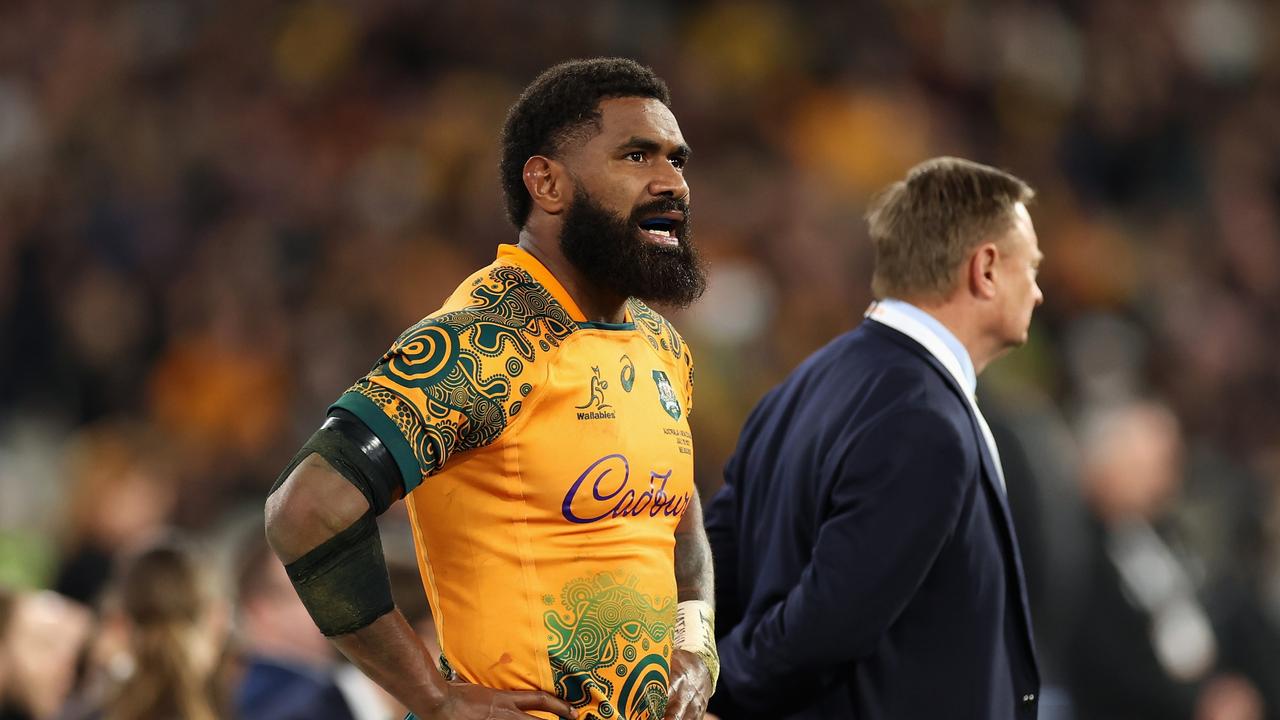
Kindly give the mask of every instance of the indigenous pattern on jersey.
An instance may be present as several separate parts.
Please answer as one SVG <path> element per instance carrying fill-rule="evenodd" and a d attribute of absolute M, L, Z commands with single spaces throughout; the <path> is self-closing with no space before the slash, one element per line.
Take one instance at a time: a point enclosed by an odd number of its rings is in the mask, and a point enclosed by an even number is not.
<path fill-rule="evenodd" d="M 568 700 L 584 719 L 660 720 L 665 709 L 675 609 L 674 530 L 693 496 L 692 446 L 688 423 L 692 390 L 692 360 L 681 338 L 665 319 L 638 301 L 629 301 L 624 324 L 589 323 L 553 276 L 529 254 L 514 246 L 501 246 L 496 262 L 465 281 L 440 309 L 405 332 L 379 362 L 335 404 L 359 416 L 389 448 L 401 472 L 421 570 L 448 667 L 470 681 L 502 689 L 542 689 Z"/>

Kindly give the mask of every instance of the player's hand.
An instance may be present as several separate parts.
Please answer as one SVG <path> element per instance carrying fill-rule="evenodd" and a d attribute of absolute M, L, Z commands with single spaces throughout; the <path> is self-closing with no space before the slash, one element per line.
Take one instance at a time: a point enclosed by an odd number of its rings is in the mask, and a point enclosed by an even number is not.
<path fill-rule="evenodd" d="M 577 712 L 561 699 L 543 691 L 501 691 L 466 682 L 450 682 L 446 698 L 434 707 L 414 715 L 422 720 L 537 720 L 525 711 L 541 711 L 554 714 L 558 717 L 576 720 Z"/>
<path fill-rule="evenodd" d="M 672 652 L 668 703 L 664 720 L 702 720 L 712 692 L 712 677 L 704 661 L 697 655 L 686 650 L 676 649 Z"/>

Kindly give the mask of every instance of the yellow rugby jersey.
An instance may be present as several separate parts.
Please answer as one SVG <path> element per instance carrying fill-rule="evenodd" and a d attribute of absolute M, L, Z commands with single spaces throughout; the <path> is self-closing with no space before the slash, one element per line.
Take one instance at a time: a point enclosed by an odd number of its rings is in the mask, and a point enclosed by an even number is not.
<path fill-rule="evenodd" d="M 580 718 L 660 720 L 665 709 L 677 594 L 674 572 L 674 530 L 693 496 L 692 444 L 687 420 L 691 408 L 692 360 L 682 339 L 665 319 L 638 301 L 629 301 L 625 324 L 589 323 L 561 285 L 534 257 L 516 246 L 503 245 L 495 262 L 467 279 L 438 311 L 406 331 L 372 370 L 334 404 L 359 416 L 389 448 L 403 476 L 420 568 L 447 664 L 467 680 L 500 689 L 540 689 L 556 694 L 580 709 Z"/>

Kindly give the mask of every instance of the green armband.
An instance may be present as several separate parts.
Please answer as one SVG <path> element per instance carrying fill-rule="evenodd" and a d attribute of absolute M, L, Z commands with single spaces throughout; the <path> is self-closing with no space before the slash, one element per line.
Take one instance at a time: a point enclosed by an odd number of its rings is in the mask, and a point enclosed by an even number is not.
<path fill-rule="evenodd" d="M 346 529 L 286 566 L 286 571 L 304 605 L 324 636 L 332 637 L 353 632 L 365 627 L 395 608 L 381 542 L 374 515 L 371 510 Z"/>

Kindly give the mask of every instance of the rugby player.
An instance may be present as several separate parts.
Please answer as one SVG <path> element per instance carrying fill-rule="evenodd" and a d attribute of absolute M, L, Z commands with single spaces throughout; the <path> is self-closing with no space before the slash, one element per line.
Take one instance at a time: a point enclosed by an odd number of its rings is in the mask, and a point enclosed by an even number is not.
<path fill-rule="evenodd" d="M 705 275 L 689 234 L 689 189 L 683 174 L 690 152 L 671 111 L 668 87 L 651 70 L 623 58 L 562 63 L 538 76 L 510 110 L 503 130 L 501 171 L 509 218 L 519 230 L 517 244 L 499 246 L 496 261 L 464 280 L 440 308 L 403 333 L 370 371 L 334 402 L 323 424 L 284 471 L 267 501 L 267 536 L 316 623 L 343 653 L 420 718 L 494 718 L 562 717 L 634 720 L 701 718 L 719 668 L 714 646 L 711 563 L 695 484 L 689 428 L 693 372 L 689 350 L 671 324 L 644 302 L 687 306 L 705 289 Z M 401 498 L 407 503 L 420 567 L 443 651 L 437 665 L 393 604 L 375 518 Z"/>

